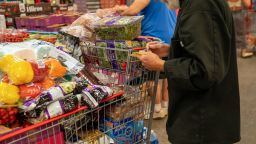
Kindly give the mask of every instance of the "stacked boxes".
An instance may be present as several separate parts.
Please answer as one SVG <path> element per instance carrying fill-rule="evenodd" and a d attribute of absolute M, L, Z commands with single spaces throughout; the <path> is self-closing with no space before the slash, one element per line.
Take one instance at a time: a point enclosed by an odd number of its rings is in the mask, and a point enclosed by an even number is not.
<path fill-rule="evenodd" d="M 28 5 L 16 3 L 1 3 L 0 6 L 0 15 L 4 15 L 6 20 L 6 23 L 7 27 L 15 27 L 15 18 L 18 17 L 25 16 L 36 15 L 49 14 L 52 12 L 51 5 L 47 3 L 36 4 L 32 4 Z"/>
<path fill-rule="evenodd" d="M 101 127 L 103 131 L 107 131 L 107 135 L 113 139 L 114 139 L 115 143 L 118 144 L 128 144 L 140 142 L 142 140 L 143 140 L 144 125 L 144 121 L 142 120 L 135 121 L 131 118 L 128 118 L 120 121 L 116 121 L 105 117 L 104 122 L 105 125 L 101 126 Z"/>
<path fill-rule="evenodd" d="M 108 132 L 106 134 L 113 139 L 114 139 L 117 144 L 137 143 L 143 139 L 144 126 L 144 122 L 142 118 L 144 117 L 144 104 L 142 99 L 132 99 L 134 100 L 130 99 L 128 101 L 121 104 L 117 104 L 107 108 L 105 117 L 102 120 L 100 125 L 101 131 L 106 132 Z"/>
<path fill-rule="evenodd" d="M 18 29 L 24 29 L 40 31 L 46 31 L 51 32 L 58 31 L 62 26 L 70 24 L 79 17 L 79 15 L 73 14 L 66 15 L 60 14 L 55 14 L 53 15 L 46 15 L 36 16 L 18 17 L 16 19 L 16 25 Z"/>

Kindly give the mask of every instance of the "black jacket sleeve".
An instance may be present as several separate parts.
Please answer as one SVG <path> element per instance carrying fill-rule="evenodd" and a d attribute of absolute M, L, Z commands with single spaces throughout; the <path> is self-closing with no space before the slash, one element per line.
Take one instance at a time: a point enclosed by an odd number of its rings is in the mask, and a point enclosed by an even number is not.
<path fill-rule="evenodd" d="M 219 83 L 223 80 L 229 69 L 230 54 L 231 44 L 231 38 L 229 30 L 224 19 L 219 14 L 212 12 L 202 11 L 197 12 L 188 13 L 181 16 L 179 29 L 178 32 L 179 38 L 182 42 L 184 46 L 182 48 L 185 54 L 179 57 L 166 61 L 164 67 L 165 74 L 171 79 L 172 79 L 176 86 L 184 90 L 191 90 L 195 91 L 202 90 L 206 90 L 212 87 L 215 83 Z"/>

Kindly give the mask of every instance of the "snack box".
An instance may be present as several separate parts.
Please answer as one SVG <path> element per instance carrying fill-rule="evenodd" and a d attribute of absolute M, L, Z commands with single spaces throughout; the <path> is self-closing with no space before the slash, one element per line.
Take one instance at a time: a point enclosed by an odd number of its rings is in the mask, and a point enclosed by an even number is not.
<path fill-rule="evenodd" d="M 128 118 L 120 121 L 115 121 L 109 118 L 105 118 L 103 122 L 103 125 L 100 126 L 101 130 L 107 132 L 106 134 L 113 139 L 114 139 L 116 144 L 123 144 L 132 143 L 136 143 L 142 140 L 143 138 L 144 126 L 144 122 L 143 120 L 133 121 L 133 119 L 132 118 Z"/>

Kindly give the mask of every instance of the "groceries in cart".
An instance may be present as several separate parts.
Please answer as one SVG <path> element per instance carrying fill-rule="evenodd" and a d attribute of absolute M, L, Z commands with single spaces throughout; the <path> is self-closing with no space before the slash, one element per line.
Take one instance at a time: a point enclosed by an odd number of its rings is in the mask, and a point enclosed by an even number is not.
<path fill-rule="evenodd" d="M 95 28 L 97 36 L 101 39 L 104 40 L 132 40 L 137 37 L 141 34 L 141 22 L 143 18 L 143 16 L 119 16 L 117 17 L 106 17 L 102 19 L 96 24 L 96 28 Z"/>
<path fill-rule="evenodd" d="M 0 92 L 0 116 L 1 114 L 0 125 L 6 125 L 10 126 L 18 123 L 18 127 L 23 125 L 25 121 L 32 123 L 36 123 L 59 116 L 72 111 L 83 106 L 86 106 L 91 109 L 98 107 L 102 100 L 113 95 L 113 90 L 107 86 L 104 86 L 102 82 L 91 72 L 85 69 L 81 63 L 62 51 L 57 49 L 48 43 L 42 42 L 41 44 L 50 49 L 46 50 L 39 46 L 40 41 L 31 41 L 18 44 L 0 45 L 0 50 L 3 54 L 0 58 L 0 69 L 1 73 Z M 22 57 L 17 57 L 16 52 L 24 49 L 25 46 L 29 47 L 34 58 L 27 60 L 22 54 Z M 37 54 L 40 50 L 45 55 L 38 56 Z M 25 57 L 31 57 L 28 53 Z M 10 48 L 10 51 L 7 51 L 6 48 Z M 22 118 L 22 122 L 18 120 Z M 23 45 L 25 44 L 31 44 L 29 45 Z"/>
<path fill-rule="evenodd" d="M 134 55 L 143 53 L 143 51 L 147 51 L 146 44 L 152 41 L 160 41 L 159 39 L 150 37 L 140 36 L 141 22 L 144 16 L 133 16 L 129 17 L 116 15 L 115 9 L 103 9 L 94 14 L 88 13 L 83 15 L 75 21 L 69 26 L 63 28 L 58 36 L 57 42 L 53 44 L 56 39 L 55 35 L 47 39 L 47 37 L 42 37 L 35 32 L 23 42 L 7 43 L 0 43 L 0 131 L 2 129 L 9 133 L 0 133 L 0 143 L 57 143 L 61 144 L 96 143 L 111 143 L 115 144 L 140 143 L 146 142 L 145 132 L 144 127 L 149 127 L 150 124 L 144 122 L 144 117 L 152 113 L 152 105 L 145 103 L 146 98 L 152 98 L 148 96 L 154 86 L 152 80 L 156 79 L 155 74 L 144 69 L 139 60 Z"/>

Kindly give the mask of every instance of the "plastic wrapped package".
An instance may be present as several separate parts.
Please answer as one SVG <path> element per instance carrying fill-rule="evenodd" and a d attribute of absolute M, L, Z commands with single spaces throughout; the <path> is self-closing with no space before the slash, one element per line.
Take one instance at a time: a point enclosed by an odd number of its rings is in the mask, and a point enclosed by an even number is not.
<path fill-rule="evenodd" d="M 42 90 L 42 84 L 40 83 L 32 83 L 30 84 L 21 85 L 19 86 L 20 92 L 20 96 L 22 100 L 26 100 L 28 99 L 35 98 L 41 94 Z"/>
<path fill-rule="evenodd" d="M 28 83 L 32 81 L 34 77 L 34 73 L 32 67 L 30 63 L 24 60 L 20 59 L 17 58 L 11 55 L 6 55 L 0 59 L 0 70 L 1 70 L 6 73 L 7 73 L 8 77 L 8 78 L 12 84 L 16 85 L 20 85 Z"/>
<path fill-rule="evenodd" d="M 67 70 L 66 67 L 62 66 L 62 65 L 57 59 L 49 58 L 47 59 L 45 59 L 44 62 L 45 64 L 48 68 L 48 76 L 55 78 L 62 77 L 66 74 Z"/>
<path fill-rule="evenodd" d="M 96 25 L 96 26 L 95 30 L 97 35 L 100 39 L 107 40 L 132 40 L 137 37 L 141 34 L 141 22 L 143 18 L 143 16 L 119 16 L 117 17 L 107 17 L 100 20 Z"/>
<path fill-rule="evenodd" d="M 82 96 L 83 95 L 79 94 L 77 95 L 73 95 L 69 96 L 66 98 L 65 99 L 54 102 L 48 105 L 47 107 L 43 112 L 43 119 L 49 119 L 63 114 L 71 111 L 79 107 L 81 102 Z"/>
<path fill-rule="evenodd" d="M 14 29 L 0 29 L 0 42 L 21 42 L 28 38 L 29 36 L 29 34 L 25 31 L 27 30 L 21 30 L 23 29 L 18 30 Z"/>
<path fill-rule="evenodd" d="M 44 80 L 47 75 L 48 66 L 44 64 L 43 60 L 38 60 L 34 62 L 30 62 L 31 65 L 34 73 L 34 77 L 32 81 L 35 82 L 40 82 Z"/>
<path fill-rule="evenodd" d="M 88 13 L 86 14 L 85 14 L 80 17 L 70 25 L 73 26 L 82 26 L 86 28 L 88 28 L 92 30 L 95 28 L 95 24 L 101 19 L 95 14 L 93 13 Z"/>
<path fill-rule="evenodd" d="M 88 14 L 85 14 L 80 17 L 69 26 L 67 27 L 62 28 L 61 32 L 62 31 L 69 34 L 82 39 L 91 40 L 95 40 L 96 38 L 94 32 L 95 25 L 100 18 L 95 14 L 90 13 L 86 13 Z"/>
<path fill-rule="evenodd" d="M 86 88 L 82 91 L 83 97 L 84 102 L 85 100 L 86 106 L 87 104 L 90 108 L 94 108 L 97 107 L 102 100 L 107 97 L 113 94 L 113 92 L 109 87 L 105 86 L 99 86 L 95 85 L 95 86 L 92 87 L 94 88 Z"/>
<path fill-rule="evenodd" d="M 25 49 L 17 50 L 16 53 L 15 51 L 13 55 L 18 58 L 23 59 L 29 61 L 36 61 L 37 59 L 37 58 L 36 54 L 34 50 L 30 48 L 23 48 Z"/>
<path fill-rule="evenodd" d="M 19 88 L 18 87 L 7 83 L 1 82 L 0 83 L 0 103 L 6 104 L 8 105 L 12 105 L 16 104 L 19 100 L 20 96 L 19 92 Z"/>
<path fill-rule="evenodd" d="M 57 100 L 62 99 L 66 96 L 65 95 L 71 94 L 75 89 L 76 87 L 76 82 L 66 82 L 58 85 L 59 86 L 52 87 L 46 91 L 43 92 L 36 98 L 25 102 L 21 108 L 22 109 L 25 111 L 29 111 L 33 110 L 37 108 L 44 108 L 51 103 Z M 84 85 L 85 88 L 88 85 Z"/>
<path fill-rule="evenodd" d="M 16 52 L 24 49 L 28 49 L 28 48 L 32 50 L 36 53 L 36 57 L 38 61 L 39 60 L 49 57 L 60 60 L 65 67 L 66 67 L 68 72 L 71 74 L 78 74 L 84 67 L 84 65 L 82 64 L 77 60 L 68 54 L 54 47 L 56 46 L 52 44 L 47 42 L 36 40 L 29 40 L 31 41 L 27 41 L 19 43 L 0 43 L 0 57 L 1 59 L 1 55 L 5 55 L 9 54 L 13 55 Z M 28 57 L 31 56 L 26 54 L 27 58 Z"/>
<path fill-rule="evenodd" d="M 118 16 L 118 14 L 115 9 L 116 8 L 109 8 L 107 9 L 98 9 L 96 12 L 97 16 L 101 18 L 109 17 L 113 16 L 112 17 L 114 16 Z"/>
<path fill-rule="evenodd" d="M 62 28 L 62 31 L 67 33 L 73 36 L 81 38 L 87 38 L 89 39 L 93 37 L 93 32 L 85 28 L 81 25 L 77 25 L 79 26 L 70 26 Z"/>
<path fill-rule="evenodd" d="M 44 77 L 46 78 L 42 81 L 42 86 L 44 90 L 47 90 L 55 85 L 55 81 L 51 78 L 47 76 L 48 77 Z"/>

